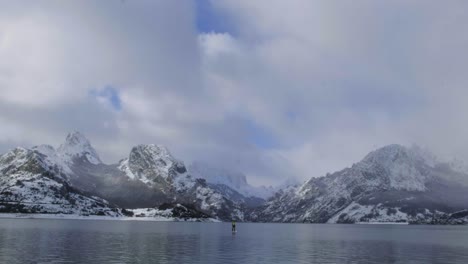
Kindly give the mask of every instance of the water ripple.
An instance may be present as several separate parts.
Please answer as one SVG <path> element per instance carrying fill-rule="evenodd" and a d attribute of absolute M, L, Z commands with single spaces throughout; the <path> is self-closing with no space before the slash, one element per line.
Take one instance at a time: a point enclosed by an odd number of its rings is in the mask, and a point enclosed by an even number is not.
<path fill-rule="evenodd" d="M 92 221 L 21 219 L 8 220 L 0 220 L 0 263 L 176 263 L 357 263 L 468 263 L 468 227 L 398 226 L 321 225 L 293 224 L 238 224 L 238 234 L 232 235 L 228 223 L 168 223 L 146 222 Z"/>

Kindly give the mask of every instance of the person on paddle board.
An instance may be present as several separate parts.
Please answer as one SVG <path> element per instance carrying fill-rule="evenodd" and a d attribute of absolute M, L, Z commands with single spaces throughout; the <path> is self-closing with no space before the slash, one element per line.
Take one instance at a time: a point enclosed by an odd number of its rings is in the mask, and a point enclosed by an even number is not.
<path fill-rule="evenodd" d="M 232 232 L 236 232 L 236 223 L 233 219 L 232 222 Z"/>

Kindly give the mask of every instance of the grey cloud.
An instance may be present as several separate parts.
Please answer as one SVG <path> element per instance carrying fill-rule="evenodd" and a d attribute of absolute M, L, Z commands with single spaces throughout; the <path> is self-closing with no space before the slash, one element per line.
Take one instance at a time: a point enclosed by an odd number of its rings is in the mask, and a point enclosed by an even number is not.
<path fill-rule="evenodd" d="M 257 183 L 278 183 L 281 179 L 296 176 L 306 179 L 350 165 L 374 148 L 391 143 L 419 143 L 445 155 L 468 156 L 466 91 L 468 58 L 465 49 L 468 43 L 466 3 L 462 1 L 441 2 L 411 1 L 212 1 L 217 10 L 229 20 L 236 34 L 216 32 L 198 34 L 195 27 L 195 1 L 82 1 L 78 2 L 46 1 L 25 2 L 16 1 L 6 3 L 0 11 L 0 55 L 8 59 L 0 61 L 0 121 L 3 128 L 0 132 L 0 152 L 13 145 L 30 145 L 44 143 L 59 144 L 69 130 L 79 130 L 87 135 L 107 162 L 114 162 L 127 155 L 132 145 L 143 143 L 158 143 L 167 145 L 176 156 L 188 161 L 201 159 L 246 172 Z M 251 142 L 244 120 L 253 120 L 260 128 L 268 131 L 277 142 L 272 149 L 261 148 Z M 121 111 L 114 111 L 91 96 L 89 91 L 107 86 L 116 87 L 121 100 Z"/>
<path fill-rule="evenodd" d="M 464 119 L 466 92 L 461 89 L 467 82 L 463 69 L 467 66 L 466 54 L 463 50 L 468 36 L 463 27 L 468 21 L 465 2 L 457 1 L 447 3 L 419 1 L 347 1 L 288 1 L 213 1 L 214 5 L 231 16 L 236 26 L 236 40 L 240 47 L 247 46 L 242 54 L 250 56 L 215 62 L 219 64 L 236 62 L 239 66 L 230 68 L 242 69 L 242 65 L 248 65 L 250 71 L 234 74 L 229 70 L 215 73 L 236 86 L 235 97 L 247 98 L 245 109 L 260 122 L 274 131 L 289 147 L 284 150 L 293 163 L 302 160 L 297 166 L 303 177 L 318 176 L 327 171 L 339 169 L 357 160 L 373 148 L 393 142 L 407 144 L 414 142 L 428 146 L 442 155 L 461 154 L 468 146 L 466 142 Z M 294 123 L 284 116 L 284 112 L 291 111 L 298 112 Z M 342 156 L 342 149 L 356 149 Z"/>

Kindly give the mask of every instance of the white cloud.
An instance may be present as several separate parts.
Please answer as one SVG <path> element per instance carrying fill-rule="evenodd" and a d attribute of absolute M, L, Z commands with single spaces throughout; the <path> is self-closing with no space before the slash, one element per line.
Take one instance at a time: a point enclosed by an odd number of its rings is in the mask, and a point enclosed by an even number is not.
<path fill-rule="evenodd" d="M 225 33 L 219 33 L 211 32 L 209 33 L 201 33 L 199 36 L 199 40 L 202 50 L 205 59 L 211 59 L 215 58 L 220 55 L 227 54 L 231 54 L 233 53 L 237 55 L 241 52 L 235 39 L 228 33 L 224 32 Z"/>

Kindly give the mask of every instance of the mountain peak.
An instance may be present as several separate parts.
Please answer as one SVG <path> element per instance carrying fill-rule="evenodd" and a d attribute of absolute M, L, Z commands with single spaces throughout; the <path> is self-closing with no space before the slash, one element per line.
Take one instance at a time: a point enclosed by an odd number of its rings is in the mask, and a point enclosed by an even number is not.
<path fill-rule="evenodd" d="M 363 161 L 367 163 L 375 163 L 384 164 L 400 162 L 415 162 L 424 164 L 433 167 L 438 163 L 437 157 L 428 150 L 417 145 L 413 145 L 409 147 L 397 144 L 391 144 L 373 151 L 366 155 Z"/>
<path fill-rule="evenodd" d="M 363 160 L 372 160 L 384 158 L 391 158 L 395 157 L 399 155 L 406 155 L 409 149 L 404 146 L 397 144 L 390 144 L 372 151 L 368 154 L 366 156 Z"/>
<path fill-rule="evenodd" d="M 401 190 L 410 190 L 423 191 L 427 189 L 425 184 L 430 176 L 428 172 L 434 165 L 420 149 L 414 147 L 410 148 L 396 144 L 392 144 L 378 149 L 369 153 L 362 161 L 358 163 L 358 169 L 372 172 L 376 175 L 385 175 L 390 185 L 390 187 Z"/>
<path fill-rule="evenodd" d="M 385 166 L 387 165 L 404 162 L 412 162 L 423 163 L 431 166 L 431 162 L 429 160 L 428 155 L 422 155 L 424 154 L 419 147 L 415 146 L 410 148 L 397 144 L 392 144 L 380 148 L 369 153 L 363 160 L 363 162 L 370 163 L 377 163 Z"/>
<path fill-rule="evenodd" d="M 168 148 L 162 145 L 152 144 L 141 144 L 132 148 L 129 156 L 129 160 L 131 163 L 136 162 L 143 162 L 148 164 L 152 164 L 153 162 L 160 163 L 164 166 L 167 166 L 168 163 L 175 163 L 176 159 L 172 155 L 168 149 Z"/>
<path fill-rule="evenodd" d="M 155 144 L 141 144 L 132 148 L 132 151 L 145 151 L 149 154 L 154 155 L 160 155 L 170 157 L 172 158 L 172 156 L 167 147 L 163 145 Z"/>
<path fill-rule="evenodd" d="M 77 131 L 69 132 L 66 138 L 66 143 L 69 144 L 73 145 L 84 144 L 90 144 L 89 141 L 81 132 Z"/>
<path fill-rule="evenodd" d="M 95 164 L 102 163 L 96 151 L 92 146 L 89 140 L 81 133 L 77 131 L 75 131 L 68 134 L 65 141 L 57 150 L 58 154 L 59 154 L 66 160 L 70 161 L 74 158 L 79 158 L 83 157 L 87 159 L 90 163 Z"/>
<path fill-rule="evenodd" d="M 147 184 L 153 182 L 156 178 L 160 177 L 164 179 L 172 178 L 179 174 L 185 173 L 186 169 L 183 163 L 174 158 L 167 148 L 161 145 L 152 144 L 142 145 L 144 144 L 133 147 L 128 158 L 121 161 L 119 165 L 120 170 L 124 171 L 131 179 L 139 179 Z"/>

